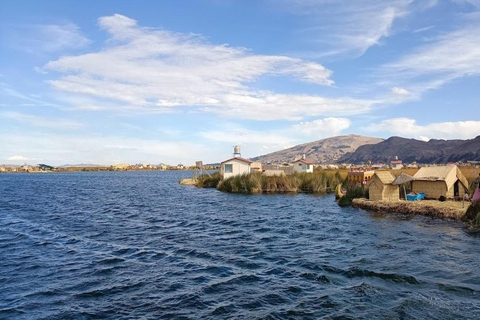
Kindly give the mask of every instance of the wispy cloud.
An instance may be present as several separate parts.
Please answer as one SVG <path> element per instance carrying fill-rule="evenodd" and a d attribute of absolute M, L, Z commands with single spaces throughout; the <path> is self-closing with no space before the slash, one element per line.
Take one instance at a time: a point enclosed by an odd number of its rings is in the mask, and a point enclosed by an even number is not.
<path fill-rule="evenodd" d="M 469 4 L 474 6 L 475 7 L 480 8 L 480 0 L 450 0 L 453 2 L 459 4 Z"/>
<path fill-rule="evenodd" d="M 8 111 L 6 112 L 0 112 L 0 118 L 4 118 L 18 121 L 25 122 L 31 125 L 38 127 L 50 128 L 55 129 L 70 129 L 68 130 L 77 129 L 83 126 L 78 122 L 67 119 L 56 118 L 52 119 L 16 112 L 12 112 Z"/>
<path fill-rule="evenodd" d="M 396 135 L 424 140 L 427 140 L 431 138 L 444 139 L 468 139 L 480 135 L 480 121 L 441 122 L 422 125 L 417 124 L 416 119 L 404 118 L 394 118 L 381 121 L 380 123 L 371 125 L 365 129 L 370 132 L 379 132 L 388 133 L 392 135 Z"/>
<path fill-rule="evenodd" d="M 146 110 L 163 110 L 180 109 L 185 106 L 199 107 L 201 111 L 215 113 L 230 117 L 237 117 L 260 120 L 286 119 L 293 120 L 301 119 L 307 114 L 315 116 L 355 114 L 368 111 L 374 101 L 358 100 L 348 97 L 333 99 L 312 95 L 279 94 L 273 91 L 259 91 L 255 89 L 255 81 L 263 76 L 288 77 L 303 82 L 326 86 L 332 86 L 331 71 L 317 63 L 279 55 L 257 55 L 244 48 L 212 44 L 198 35 L 174 33 L 170 31 L 139 27 L 135 20 L 118 14 L 99 18 L 99 25 L 110 34 L 107 48 L 97 52 L 75 56 L 67 56 L 48 63 L 44 68 L 65 74 L 58 79 L 50 82 L 53 87 L 60 91 L 111 100 Z"/>
<path fill-rule="evenodd" d="M 382 67 L 382 77 L 389 79 L 389 82 L 407 86 L 412 93 L 417 95 L 426 90 L 432 89 L 436 89 L 455 79 L 467 76 L 476 76 L 480 75 L 480 48 L 478 45 L 478 39 L 480 39 L 480 27 L 477 24 L 452 32 L 444 34 L 430 41 L 429 43 L 419 47 L 414 52 L 403 57 L 397 61 L 386 65 Z"/>
<path fill-rule="evenodd" d="M 389 36 L 395 19 L 405 16 L 408 12 L 408 7 L 414 0 L 381 1 L 371 0 L 343 1 L 321 0 L 298 0 L 294 1 L 284 1 L 286 7 L 291 11 L 309 18 L 313 27 L 303 30 L 309 34 L 311 39 L 322 39 L 320 40 L 312 40 L 321 42 L 323 46 L 327 48 L 322 50 L 326 54 L 337 55 L 341 54 L 362 55 L 371 47 L 378 44 L 382 39 Z"/>
<path fill-rule="evenodd" d="M 0 82 L 0 94 L 4 95 L 4 97 L 10 97 L 21 100 L 27 101 L 32 104 L 34 105 L 41 106 L 55 106 L 55 105 L 49 102 L 44 101 L 40 100 L 38 95 L 30 94 L 28 95 L 21 92 L 17 90 L 10 85 L 4 82 Z"/>
<path fill-rule="evenodd" d="M 413 33 L 419 33 L 427 31 L 434 28 L 434 26 L 433 25 L 429 25 L 431 26 L 424 27 L 417 29 L 413 30 Z"/>
<path fill-rule="evenodd" d="M 172 164 L 176 164 L 180 161 L 185 164 L 192 164 L 197 160 L 202 159 L 206 162 L 213 162 L 218 161 L 217 153 L 198 143 L 179 141 L 163 141 L 159 139 L 142 139 L 107 136 L 64 135 L 43 133 L 35 135 L 16 134 L 4 133 L 2 145 L 0 152 L 0 159 L 6 159 L 12 155 L 21 155 L 25 157 L 13 159 L 19 161 L 25 161 L 35 159 L 53 165 L 60 165 L 68 163 L 93 163 L 109 165 L 116 163 L 152 163 L 156 164 L 162 162 Z"/>
<path fill-rule="evenodd" d="M 84 47 L 90 43 L 90 40 L 83 35 L 78 26 L 70 22 L 62 24 L 32 25 L 23 26 L 17 29 L 18 32 L 15 46 L 22 50 L 34 53 L 35 52 L 40 51 L 52 53 L 72 49 L 76 49 Z"/>

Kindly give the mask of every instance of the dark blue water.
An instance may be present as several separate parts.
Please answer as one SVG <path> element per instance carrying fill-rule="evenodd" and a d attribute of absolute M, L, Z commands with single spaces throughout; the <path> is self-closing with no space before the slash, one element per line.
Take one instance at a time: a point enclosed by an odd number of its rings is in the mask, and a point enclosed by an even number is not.
<path fill-rule="evenodd" d="M 213 189 L 202 189 L 177 185 L 180 178 L 189 176 L 190 172 L 103 172 L 99 173 L 36 174 L 0 174 L 0 319 L 303 319 L 413 319 L 474 319 L 480 316 L 480 237 L 457 222 L 384 214 L 375 214 L 349 208 L 338 208 L 332 196 L 294 195 L 262 195 L 250 196 L 221 193 Z"/>

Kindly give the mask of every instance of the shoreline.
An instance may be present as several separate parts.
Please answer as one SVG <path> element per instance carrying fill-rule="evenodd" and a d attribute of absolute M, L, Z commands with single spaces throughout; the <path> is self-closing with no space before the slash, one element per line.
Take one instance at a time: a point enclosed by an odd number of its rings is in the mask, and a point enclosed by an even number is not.
<path fill-rule="evenodd" d="M 393 202 L 383 201 L 373 201 L 362 198 L 358 198 L 352 200 L 352 207 L 371 211 L 380 212 L 396 213 L 410 215 L 421 215 L 435 218 L 461 220 L 463 219 L 467 210 L 471 203 L 466 201 L 463 205 L 462 201 L 450 201 L 440 202 L 436 200 L 407 201 L 403 200 Z"/>

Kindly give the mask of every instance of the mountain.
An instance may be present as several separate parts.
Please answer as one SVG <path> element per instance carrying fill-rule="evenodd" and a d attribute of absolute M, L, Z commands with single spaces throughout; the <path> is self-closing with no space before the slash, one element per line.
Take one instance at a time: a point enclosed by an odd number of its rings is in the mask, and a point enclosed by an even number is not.
<path fill-rule="evenodd" d="M 393 137 L 374 145 L 364 145 L 352 152 L 341 157 L 337 162 L 344 163 L 353 163 L 357 164 L 369 161 L 376 162 L 387 162 L 391 160 L 396 156 L 401 160 L 408 163 L 415 161 L 419 163 L 444 163 L 461 161 L 465 162 L 471 160 L 480 160 L 480 135 L 475 138 L 468 140 L 442 140 L 432 139 L 427 142 L 413 139 L 409 139 L 398 137 Z"/>
<path fill-rule="evenodd" d="M 340 158 L 347 153 L 355 151 L 360 146 L 368 144 L 376 144 L 384 140 L 383 139 L 354 135 L 349 135 L 347 136 L 338 136 L 299 145 L 287 149 L 264 155 L 252 158 L 253 161 L 259 161 L 263 163 L 288 163 L 305 154 L 307 159 L 316 163 L 335 163 Z"/>

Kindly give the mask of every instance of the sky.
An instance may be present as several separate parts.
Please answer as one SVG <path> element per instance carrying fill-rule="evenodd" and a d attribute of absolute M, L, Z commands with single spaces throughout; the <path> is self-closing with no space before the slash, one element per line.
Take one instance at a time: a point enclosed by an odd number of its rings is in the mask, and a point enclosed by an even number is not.
<path fill-rule="evenodd" d="M 218 163 L 231 157 L 234 145 L 241 145 L 242 157 L 249 158 L 332 136 L 354 134 L 384 138 L 398 136 L 423 140 L 436 139 L 472 139 L 480 134 L 480 0 L 356 0 L 262 0 L 135 1 L 1 0 L 0 8 L 0 164 L 76 164 L 159 163 L 192 165 L 198 160 L 208 163 Z"/>

